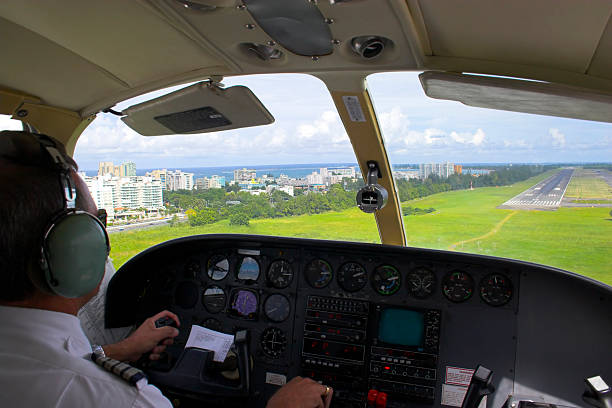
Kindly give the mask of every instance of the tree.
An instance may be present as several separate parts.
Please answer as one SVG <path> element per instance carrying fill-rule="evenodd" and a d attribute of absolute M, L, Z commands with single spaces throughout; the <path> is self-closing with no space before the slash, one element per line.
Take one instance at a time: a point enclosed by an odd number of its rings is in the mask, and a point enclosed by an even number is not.
<path fill-rule="evenodd" d="M 236 213 L 231 215 L 230 214 L 229 223 L 231 225 L 240 225 L 249 226 L 249 218 L 246 214 L 242 213 Z"/>

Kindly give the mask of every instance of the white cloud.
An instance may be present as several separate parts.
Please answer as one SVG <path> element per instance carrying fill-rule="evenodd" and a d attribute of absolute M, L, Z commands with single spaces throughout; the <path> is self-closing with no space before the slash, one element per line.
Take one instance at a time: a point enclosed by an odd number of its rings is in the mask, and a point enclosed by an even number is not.
<path fill-rule="evenodd" d="M 471 144 L 475 146 L 480 146 L 484 141 L 486 136 L 483 130 L 479 128 L 474 134 L 466 133 L 458 133 L 454 131 L 450 133 L 450 136 L 455 142 L 463 144 Z"/>
<path fill-rule="evenodd" d="M 553 147 L 560 148 L 562 148 L 561 149 L 565 147 L 566 143 L 565 135 L 558 130 L 560 129 L 554 128 L 550 128 L 549 131 L 549 135 L 550 135 L 552 139 L 552 143 Z"/>

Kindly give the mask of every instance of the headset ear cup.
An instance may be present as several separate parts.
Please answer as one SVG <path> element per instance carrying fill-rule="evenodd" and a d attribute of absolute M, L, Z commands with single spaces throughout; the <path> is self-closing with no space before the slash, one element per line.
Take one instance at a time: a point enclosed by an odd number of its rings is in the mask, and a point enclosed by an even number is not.
<path fill-rule="evenodd" d="M 47 233 L 43 247 L 44 253 L 43 257 L 47 263 L 47 269 L 43 269 L 46 282 L 50 290 L 57 295 L 69 298 L 81 297 L 96 288 L 104 276 L 106 260 L 109 248 L 106 232 L 98 220 L 90 214 L 85 212 L 71 212 L 65 214 L 58 219 Z"/>

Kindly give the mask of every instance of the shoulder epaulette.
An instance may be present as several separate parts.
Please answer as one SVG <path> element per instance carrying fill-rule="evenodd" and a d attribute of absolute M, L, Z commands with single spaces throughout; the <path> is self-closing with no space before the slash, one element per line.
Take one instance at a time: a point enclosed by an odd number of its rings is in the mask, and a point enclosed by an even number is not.
<path fill-rule="evenodd" d="M 126 363 L 107 357 L 99 356 L 92 352 L 91 358 L 94 362 L 108 371 L 120 377 L 130 383 L 131 385 L 136 386 L 139 381 L 147 378 L 144 372 Z"/>

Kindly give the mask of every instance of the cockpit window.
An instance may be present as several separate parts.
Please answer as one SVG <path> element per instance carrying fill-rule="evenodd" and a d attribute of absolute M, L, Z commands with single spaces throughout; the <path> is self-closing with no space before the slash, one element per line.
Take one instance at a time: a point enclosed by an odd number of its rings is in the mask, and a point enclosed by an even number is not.
<path fill-rule="evenodd" d="M 418 73 L 385 73 L 368 76 L 368 86 L 374 102 L 400 197 L 408 245 L 505 257 L 549 265 L 585 275 L 612 285 L 612 275 L 609 265 L 612 254 L 612 124 L 473 108 L 454 102 L 431 99 L 425 96 L 418 79 Z"/>
<path fill-rule="evenodd" d="M 227 78 L 222 81 L 226 86 L 245 85 L 253 91 L 275 118 L 275 123 L 267 126 L 196 135 L 179 135 L 155 137 L 143 137 L 130 130 L 117 116 L 101 113 L 81 137 L 76 147 L 75 157 L 81 169 L 85 169 L 85 179 L 99 208 L 106 208 L 112 249 L 111 255 L 117 268 L 133 256 L 155 244 L 174 238 L 196 234 L 233 233 L 374 242 L 381 242 L 374 217 L 360 212 L 355 205 L 356 192 L 362 184 L 354 153 L 328 91 L 320 80 L 308 75 L 259 76 Z M 123 102 L 112 109 L 117 111 L 180 88 L 176 87 Z"/>
<path fill-rule="evenodd" d="M 23 130 L 23 126 L 21 121 L 13 119 L 12 120 L 10 115 L 0 115 L 0 130 Z"/>

